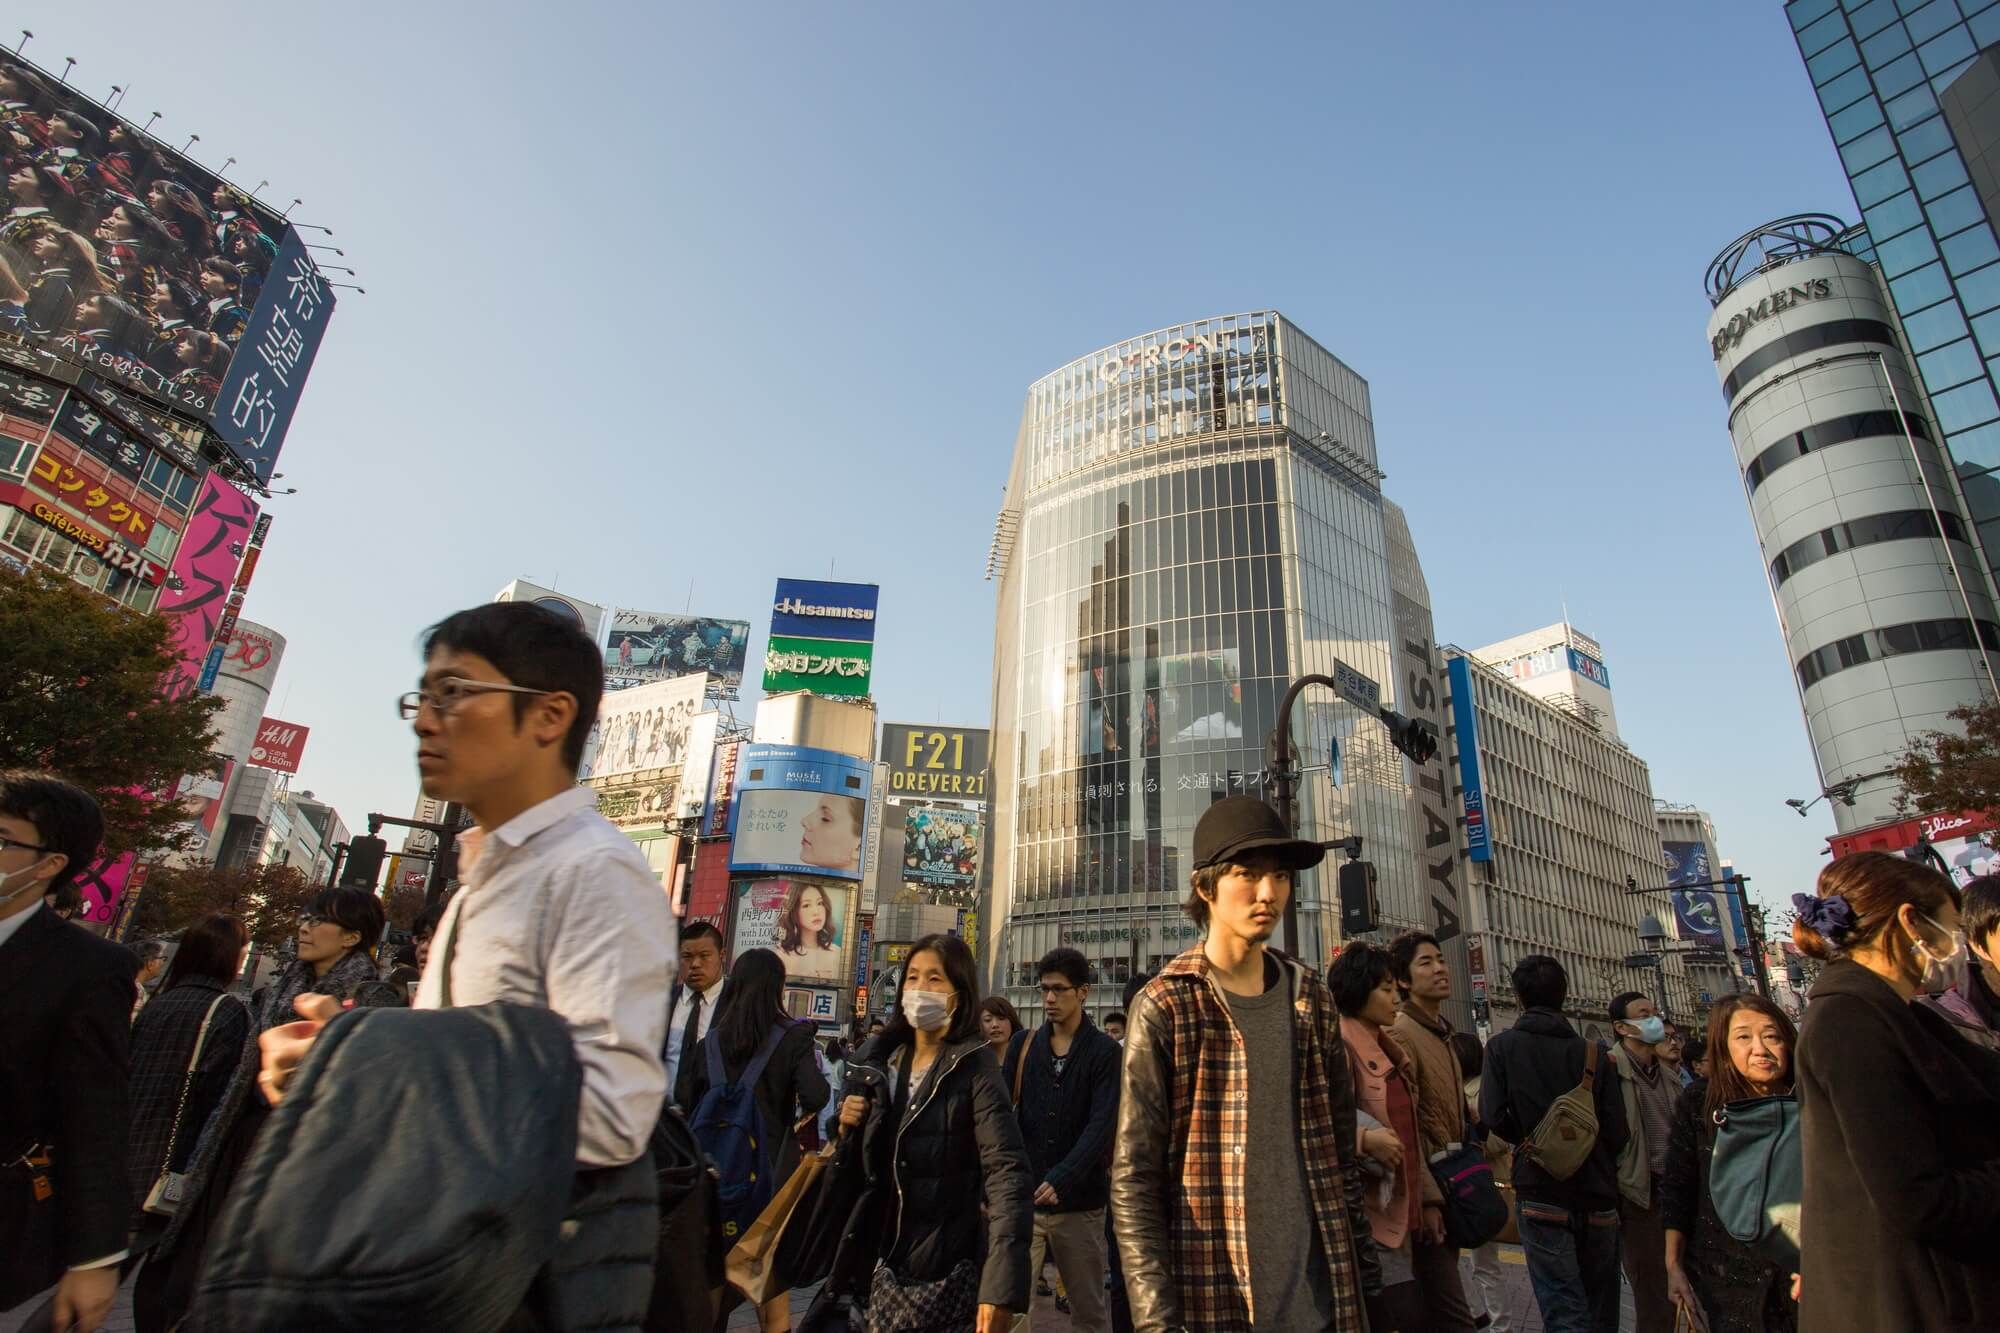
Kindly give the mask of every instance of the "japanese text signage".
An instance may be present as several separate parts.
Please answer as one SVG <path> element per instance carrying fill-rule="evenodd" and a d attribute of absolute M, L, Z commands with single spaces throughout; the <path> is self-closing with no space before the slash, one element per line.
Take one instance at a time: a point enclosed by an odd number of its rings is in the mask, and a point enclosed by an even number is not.
<path fill-rule="evenodd" d="M 333 304 L 330 291 L 311 260 L 296 229 L 288 230 L 223 383 L 213 416 L 215 429 L 264 482 L 269 482 L 287 430 L 325 330 Z"/>
<path fill-rule="evenodd" d="M 176 698 L 195 689 L 226 609 L 231 586 L 260 521 L 258 508 L 252 499 L 210 474 L 189 520 L 156 609 L 174 625 L 168 642 L 180 665 L 163 682 L 163 693 Z"/>
<path fill-rule="evenodd" d="M 45 449 L 31 469 L 30 484 L 76 515 L 85 518 L 135 549 L 143 549 L 151 535 L 153 517 L 137 506 L 126 487 L 114 484 L 80 460 L 74 465 L 65 463 Z"/>
<path fill-rule="evenodd" d="M 859 881 L 862 871 L 862 851 L 873 766 L 870 762 L 827 750 L 768 744 L 749 744 L 741 748 L 730 827 L 732 872 L 814 875 Z"/>
<path fill-rule="evenodd" d="M 987 799 L 991 732 L 982 728 L 938 727 L 889 723 L 883 726 L 880 759 L 889 766 L 889 794 L 983 801 Z"/>
<path fill-rule="evenodd" d="M 310 728 L 264 716 L 260 721 L 253 746 L 248 756 L 248 763 L 288 774 L 297 774 Z"/>
<path fill-rule="evenodd" d="M 872 644 L 832 640 L 788 638 L 774 635 L 768 639 L 762 688 L 767 695 L 803 690 L 829 695 L 859 697 L 868 695 L 872 668 Z"/>
<path fill-rule="evenodd" d="M 876 585 L 781 579 L 777 583 L 762 686 L 767 695 L 802 690 L 834 696 L 864 696 L 868 695 L 879 590 Z"/>

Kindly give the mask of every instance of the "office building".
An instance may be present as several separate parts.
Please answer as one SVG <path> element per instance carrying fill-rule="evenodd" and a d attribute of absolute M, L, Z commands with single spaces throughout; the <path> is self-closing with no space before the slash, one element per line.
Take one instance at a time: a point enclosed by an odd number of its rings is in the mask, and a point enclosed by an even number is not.
<path fill-rule="evenodd" d="M 1895 820 L 1900 789 L 1892 770 L 1912 739 L 1952 725 L 1947 713 L 1992 691 L 2000 627 L 1984 562 L 1975 542 L 1970 498 L 1942 445 L 1950 419 L 1932 413 L 1943 401 L 1915 376 L 1899 318 L 1864 235 L 1827 216 L 1798 216 L 1758 227 L 1726 248 L 1709 269 L 1707 287 L 1714 309 L 1706 328 L 1732 441 L 1824 796 L 1841 834 Z"/>
<path fill-rule="evenodd" d="M 1655 799 L 1654 811 L 1662 852 L 1662 867 L 1644 887 L 1667 887 L 1669 893 L 1647 896 L 1648 905 L 1672 940 L 1667 947 L 1682 952 L 1691 983 L 1697 989 L 1696 1002 L 1704 1008 L 1715 997 L 1753 988 L 1754 970 L 1747 948 L 1747 929 L 1742 900 L 1735 892 L 1711 886 L 1733 875 L 1732 863 L 1721 856 L 1712 816 L 1696 806 Z"/>
<path fill-rule="evenodd" d="M 1157 969 L 1199 938 L 1184 912 L 1194 825 L 1208 805 L 1229 795 L 1265 796 L 1266 745 L 1290 681 L 1343 663 L 1380 685 L 1382 704 L 1437 718 L 1436 661 L 1422 576 L 1400 515 L 1382 494 L 1367 382 L 1279 314 L 1265 310 L 1165 328 L 1080 357 L 1030 386 L 988 568 L 997 586 L 991 832 L 984 874 L 982 959 L 991 986 L 1020 1005 L 1031 1001 L 1036 959 L 1055 944 L 1072 943 L 1091 959 L 1108 1002 L 1127 978 Z M 1441 759 L 1419 772 L 1391 747 L 1385 728 L 1354 705 L 1316 688 L 1294 710 L 1293 733 L 1302 746 L 1301 832 L 1324 839 L 1357 835 L 1378 873 L 1386 923 L 1431 925 L 1457 917 L 1457 846 Z M 1304 873 L 1297 888 L 1299 955 L 1322 964 L 1340 939 L 1331 867 Z"/>
<path fill-rule="evenodd" d="M 1474 658 L 1510 677 L 1525 691 L 1597 727 L 1615 741 L 1619 736 L 1602 646 L 1564 621 L 1470 651 Z"/>
<path fill-rule="evenodd" d="M 1558 959 L 1570 976 L 1570 1015 L 1583 1031 L 1608 1037 L 1608 1005 L 1613 996 L 1631 989 L 1665 997 L 1670 1016 L 1693 1015 L 1696 993 L 1679 954 L 1646 955 L 1641 942 L 1642 919 L 1661 905 L 1626 890 L 1659 881 L 1661 849 L 1647 764 L 1630 750 L 1574 711 L 1530 694 L 1517 680 L 1457 647 L 1444 647 L 1450 719 L 1444 744 L 1468 832 L 1465 904 L 1476 1022 L 1494 1030 L 1511 1027 L 1521 1012 L 1509 978 L 1522 956 L 1545 953 Z"/>

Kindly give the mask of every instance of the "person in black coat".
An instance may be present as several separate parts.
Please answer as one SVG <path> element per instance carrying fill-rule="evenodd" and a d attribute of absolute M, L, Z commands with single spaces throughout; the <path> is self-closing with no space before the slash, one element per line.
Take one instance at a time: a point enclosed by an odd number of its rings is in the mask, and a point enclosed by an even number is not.
<path fill-rule="evenodd" d="M 114 1300 L 128 1229 L 128 1038 L 137 955 L 54 915 L 43 897 L 64 887 L 98 855 L 104 824 L 95 799 L 71 784 L 29 772 L 0 773 L 0 1014 L 0 1226 L 0 1310 L 11 1309 L 54 1283 L 53 1326 L 92 1333 Z"/>
<path fill-rule="evenodd" d="M 1955 886 L 1930 868 L 1884 852 L 1861 852 L 1838 859 L 1821 871 L 1816 896 L 1795 895 L 1794 942 L 1803 952 L 1830 962 L 1811 990 L 1797 1054 L 1804 1174 L 1800 1327 L 1819 1333 L 2000 1328 L 2000 1058 L 1965 1041 L 1945 1018 L 1912 1000 L 1963 948 Z"/>
<path fill-rule="evenodd" d="M 238 1064 L 249 1033 L 250 1015 L 245 1004 L 227 991 L 240 972 L 249 937 L 241 920 L 217 913 L 186 929 L 157 995 L 137 1016 L 132 1026 L 130 1176 L 134 1231 L 155 1233 L 165 1230 L 165 1217 L 144 1212 L 144 1205 L 163 1171 L 184 1173 L 205 1126 L 220 1104 Z"/>
<path fill-rule="evenodd" d="M 834 1180 L 832 1189 L 858 1190 L 873 1216 L 848 1226 L 829 1283 L 867 1294 L 869 1333 L 900 1333 L 919 1326 L 926 1333 L 1003 1333 L 1028 1306 L 1034 1181 L 1021 1133 L 993 1054 L 979 1027 L 975 964 L 963 939 L 931 934 L 913 944 L 898 983 L 899 1009 L 884 1031 L 851 1059 L 839 1120 L 843 1135 L 861 1134 L 861 1152 L 836 1156 L 866 1181 Z M 920 1288 L 935 1285 L 929 1307 L 945 1312 L 920 1325 L 898 1320 Z"/>
<path fill-rule="evenodd" d="M 681 1057 L 675 1100 L 693 1116 L 712 1085 L 712 1066 L 719 1062 L 724 1079 L 732 1083 L 742 1076 L 774 1030 L 782 1032 L 756 1083 L 754 1095 L 766 1139 L 765 1168 L 776 1191 L 799 1163 L 800 1150 L 795 1127 L 801 1117 L 813 1118 L 830 1099 L 831 1089 L 817 1062 L 814 1027 L 809 1023 L 790 1021 L 782 1006 L 786 969 L 775 951 L 760 948 L 743 951 L 732 967 L 726 988 L 733 997 L 694 1052 Z M 767 1333 L 789 1328 L 789 1292 L 778 1292 L 760 1306 L 760 1320 Z"/>

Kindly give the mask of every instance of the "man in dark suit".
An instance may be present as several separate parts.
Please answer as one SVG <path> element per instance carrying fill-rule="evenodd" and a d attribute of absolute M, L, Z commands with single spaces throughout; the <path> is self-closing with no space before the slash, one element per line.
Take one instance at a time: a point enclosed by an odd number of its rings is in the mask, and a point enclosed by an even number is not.
<path fill-rule="evenodd" d="M 131 951 L 58 918 L 43 898 L 63 888 L 98 856 L 104 825 L 95 799 L 71 784 L 31 772 L 0 772 L 0 1015 L 0 1220 L 0 1310 L 11 1308 L 55 1283 L 53 1326 L 94 1333 L 112 1304 L 128 1242 L 128 1027 L 137 961 Z"/>
<path fill-rule="evenodd" d="M 681 970 L 670 992 L 668 1029 L 663 1053 L 668 1075 L 668 1104 L 673 1104 L 680 1066 L 729 1004 L 722 939 L 718 930 L 710 923 L 698 921 L 683 925 L 680 936 Z"/>

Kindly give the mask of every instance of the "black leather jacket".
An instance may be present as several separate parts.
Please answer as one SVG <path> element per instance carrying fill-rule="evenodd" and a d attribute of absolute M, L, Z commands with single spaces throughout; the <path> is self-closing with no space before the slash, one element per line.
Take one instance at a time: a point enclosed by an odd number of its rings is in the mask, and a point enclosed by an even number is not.
<path fill-rule="evenodd" d="M 983 1265 L 978 1301 L 1021 1313 L 1028 1308 L 1033 1175 L 1011 1102 L 990 1048 L 978 1035 L 944 1047 L 930 1071 L 913 1091 L 899 1120 L 889 1095 L 907 1050 L 871 1042 L 850 1060 L 848 1092 L 865 1083 L 878 1088 L 863 1126 L 863 1158 L 870 1183 L 881 1185 L 880 1256 L 905 1281 L 937 1280 L 966 1258 Z M 985 1219 L 975 1203 L 985 1200 Z"/>

